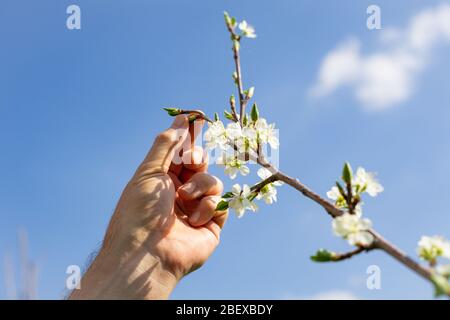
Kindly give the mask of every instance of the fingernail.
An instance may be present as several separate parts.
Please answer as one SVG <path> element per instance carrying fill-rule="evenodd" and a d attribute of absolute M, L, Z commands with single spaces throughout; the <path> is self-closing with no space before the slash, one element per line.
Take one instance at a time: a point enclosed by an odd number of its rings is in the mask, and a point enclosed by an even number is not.
<path fill-rule="evenodd" d="M 171 128 L 173 128 L 174 129 L 183 127 L 186 122 L 186 116 L 184 115 L 180 115 L 176 116 L 171 126 Z"/>
<path fill-rule="evenodd" d="M 200 217 L 200 212 L 196 212 L 190 217 L 190 221 L 193 223 L 199 222 L 198 221 Z"/>
<path fill-rule="evenodd" d="M 195 189 L 195 183 L 193 182 L 189 182 L 187 183 L 181 187 L 186 193 L 192 193 Z"/>

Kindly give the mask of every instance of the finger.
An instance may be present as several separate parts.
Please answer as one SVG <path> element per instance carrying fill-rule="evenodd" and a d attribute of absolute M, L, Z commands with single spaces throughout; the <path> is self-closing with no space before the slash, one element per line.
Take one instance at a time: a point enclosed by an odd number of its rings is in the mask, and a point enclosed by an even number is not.
<path fill-rule="evenodd" d="M 208 162 L 208 153 L 200 146 L 194 146 L 189 150 L 183 153 L 183 166 L 187 169 L 196 172 L 204 172 L 207 170 Z"/>
<path fill-rule="evenodd" d="M 217 217 L 221 217 L 226 216 L 226 211 L 216 211 L 217 203 L 221 200 L 220 196 L 208 196 L 201 199 L 199 206 L 198 204 L 197 210 L 192 213 L 189 217 L 189 223 L 193 226 L 198 227 L 206 224 L 213 219 Z M 223 220 L 223 218 L 220 219 Z"/>
<path fill-rule="evenodd" d="M 182 167 L 178 172 L 177 175 L 182 182 L 184 183 L 190 180 L 196 173 L 201 172 L 206 172 L 208 169 L 208 156 L 207 152 L 202 149 L 203 148 L 197 146 L 195 149 L 188 152 L 184 155 L 184 163 Z M 177 167 L 173 169 L 178 169 Z M 172 165 L 171 168 L 172 171 Z"/>
<path fill-rule="evenodd" d="M 191 139 L 192 147 L 194 144 L 196 139 L 201 133 L 205 122 L 203 119 L 199 119 L 190 124 L 189 129 L 189 131 Z"/>
<path fill-rule="evenodd" d="M 184 153 L 194 148 L 196 138 L 201 134 L 203 125 L 204 125 L 204 120 L 197 120 L 189 124 L 189 138 L 184 141 L 183 144 L 182 149 L 182 153 Z"/>
<path fill-rule="evenodd" d="M 159 134 L 156 138 L 153 145 L 142 164 L 143 169 L 146 171 L 146 174 L 161 173 L 167 173 L 174 156 L 186 139 L 188 132 L 188 118 L 184 115 L 178 115 L 175 119 L 170 128 Z"/>
<path fill-rule="evenodd" d="M 184 140 L 182 145 L 179 149 L 179 154 L 175 154 L 171 164 L 169 170 L 179 176 L 183 168 L 183 164 L 203 164 L 198 158 L 202 158 L 203 154 L 197 155 L 197 150 L 201 146 L 195 146 L 195 140 L 197 136 L 201 133 L 204 122 L 203 120 L 197 120 L 189 125 L 189 136 Z M 199 162 L 192 162 L 197 161 Z M 202 165 L 199 166 L 202 167 Z"/>
<path fill-rule="evenodd" d="M 187 200 L 192 200 L 198 198 L 202 196 L 215 195 L 220 195 L 223 190 L 223 184 L 219 179 L 214 176 L 207 173 L 195 173 L 190 180 L 178 189 L 178 193 L 182 199 Z"/>

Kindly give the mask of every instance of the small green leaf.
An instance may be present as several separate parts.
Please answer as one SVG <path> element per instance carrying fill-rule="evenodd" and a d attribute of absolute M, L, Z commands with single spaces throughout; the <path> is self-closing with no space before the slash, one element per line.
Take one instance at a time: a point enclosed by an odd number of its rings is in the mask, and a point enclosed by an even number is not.
<path fill-rule="evenodd" d="M 243 125 L 246 126 L 248 125 L 248 116 L 246 113 L 243 119 Z"/>
<path fill-rule="evenodd" d="M 219 121 L 219 116 L 217 112 L 215 112 L 214 115 L 214 119 L 215 121 Z"/>
<path fill-rule="evenodd" d="M 341 184 L 337 181 L 336 180 L 336 185 L 341 195 L 345 198 L 346 196 L 344 189 Z"/>
<path fill-rule="evenodd" d="M 310 257 L 311 259 L 312 260 L 316 262 L 328 262 L 333 261 L 333 259 L 335 255 L 336 254 L 325 249 L 319 249 L 316 253 L 316 254 Z"/>
<path fill-rule="evenodd" d="M 237 22 L 236 18 L 234 17 L 232 17 L 230 23 L 231 23 L 231 27 L 234 28 L 236 26 Z"/>
<path fill-rule="evenodd" d="M 234 194 L 231 192 L 227 192 L 221 197 L 224 199 L 228 199 L 234 197 Z"/>
<path fill-rule="evenodd" d="M 228 119 L 233 121 L 235 120 L 232 114 L 230 113 L 225 110 L 224 112 L 224 116 Z"/>
<path fill-rule="evenodd" d="M 431 276 L 431 279 L 434 285 L 435 289 L 435 296 L 438 297 L 444 295 L 449 295 L 450 293 L 450 285 L 447 279 L 443 276 L 436 273 Z"/>
<path fill-rule="evenodd" d="M 251 110 L 251 117 L 252 121 L 256 122 L 259 118 L 259 111 L 258 107 L 256 103 L 254 103 Z"/>
<path fill-rule="evenodd" d="M 224 11 L 224 15 L 225 23 L 228 25 L 232 24 L 231 23 L 231 19 L 228 13 L 229 12 Z"/>
<path fill-rule="evenodd" d="M 351 182 L 353 178 L 353 172 L 351 167 L 349 163 L 347 161 L 344 165 L 342 175 L 342 180 L 347 184 L 351 184 Z"/>
<path fill-rule="evenodd" d="M 162 108 L 171 116 L 176 116 L 180 114 L 181 114 L 181 109 L 175 108 Z"/>
<path fill-rule="evenodd" d="M 221 201 L 217 204 L 217 205 L 215 210 L 218 211 L 223 211 L 227 209 L 228 209 L 229 205 L 229 202 L 224 200 L 223 200 Z"/>

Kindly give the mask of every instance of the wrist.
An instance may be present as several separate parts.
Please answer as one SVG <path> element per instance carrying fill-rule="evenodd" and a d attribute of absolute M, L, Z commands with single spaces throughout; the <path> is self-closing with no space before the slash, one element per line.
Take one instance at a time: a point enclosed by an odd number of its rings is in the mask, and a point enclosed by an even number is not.
<path fill-rule="evenodd" d="M 167 299 L 180 279 L 170 271 L 166 269 L 158 257 L 152 255 L 147 251 L 137 250 L 131 253 L 119 256 L 102 249 L 90 267 L 81 280 L 81 288 L 73 292 L 70 297 L 72 299 Z"/>

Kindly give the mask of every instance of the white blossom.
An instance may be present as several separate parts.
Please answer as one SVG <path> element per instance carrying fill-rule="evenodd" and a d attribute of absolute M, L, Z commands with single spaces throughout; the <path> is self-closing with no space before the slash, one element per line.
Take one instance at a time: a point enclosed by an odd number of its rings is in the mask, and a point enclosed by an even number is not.
<path fill-rule="evenodd" d="M 370 196 L 374 197 L 378 194 L 384 191 L 384 189 L 382 185 L 376 180 L 375 175 L 375 174 L 371 172 L 366 172 L 365 168 L 359 167 L 357 170 L 356 174 L 352 182 L 352 185 L 359 185 L 360 189 L 361 190 L 365 190 Z"/>
<path fill-rule="evenodd" d="M 231 122 L 233 123 L 229 123 L 226 128 L 226 136 L 232 140 L 236 140 L 242 138 L 242 129 L 239 123 L 235 122 Z"/>
<path fill-rule="evenodd" d="M 232 188 L 232 192 L 233 196 L 229 202 L 229 208 L 233 208 L 236 212 L 236 213 L 239 218 L 243 216 L 246 210 L 250 210 L 254 212 L 257 210 L 257 206 L 251 201 L 247 198 L 252 194 L 250 188 L 248 185 L 244 184 L 242 188 L 239 184 L 235 184 Z"/>
<path fill-rule="evenodd" d="M 255 88 L 256 87 L 251 87 L 248 89 L 247 96 L 248 98 L 252 98 L 254 94 Z"/>
<path fill-rule="evenodd" d="M 247 37 L 248 38 L 256 38 L 255 29 L 244 20 L 241 22 L 240 22 L 238 26 L 239 28 L 242 32 L 243 36 Z"/>
<path fill-rule="evenodd" d="M 275 187 L 277 186 L 281 186 L 283 183 L 280 181 L 276 181 L 265 185 L 260 191 L 257 196 L 257 200 L 262 199 L 264 200 L 266 204 L 272 204 L 272 203 L 277 201 L 277 191 Z M 264 168 L 260 168 L 257 172 L 258 176 L 262 179 L 264 180 L 270 177 L 272 174 L 269 169 Z"/>
<path fill-rule="evenodd" d="M 335 201 L 342 197 L 342 196 L 337 186 L 333 186 L 326 194 L 328 198 Z"/>
<path fill-rule="evenodd" d="M 267 124 L 267 123 L 266 119 L 262 118 L 261 118 L 256 121 L 255 126 L 259 141 L 263 143 L 267 143 L 272 147 L 270 148 L 277 149 L 279 146 L 279 141 L 277 136 L 277 132 L 275 129 L 275 124 Z"/>
<path fill-rule="evenodd" d="M 245 161 L 241 160 L 237 157 L 228 155 L 225 152 L 222 157 L 222 160 L 218 162 L 220 164 L 225 166 L 225 171 L 224 169 L 225 174 L 229 175 L 231 179 L 235 179 L 237 175 L 237 173 L 239 173 L 243 176 L 249 175 L 250 169 L 245 165 Z"/>
<path fill-rule="evenodd" d="M 433 236 L 431 237 L 427 236 L 422 236 L 418 244 L 417 252 L 419 256 L 423 259 L 429 261 L 433 261 L 437 259 L 435 258 L 442 257 L 450 259 L 450 243 L 441 236 Z"/>
<path fill-rule="evenodd" d="M 271 176 L 272 176 L 272 172 L 269 169 L 262 167 L 258 169 L 257 174 L 263 181 Z M 279 186 L 283 185 L 283 182 L 281 181 L 276 181 L 271 183 L 272 184 L 275 186 Z"/>
<path fill-rule="evenodd" d="M 244 153 L 250 150 L 256 150 L 257 146 L 257 133 L 255 129 L 250 126 L 246 126 L 242 128 L 239 123 L 232 122 L 228 124 L 226 130 L 226 136 L 237 148 L 238 153 Z"/>
<path fill-rule="evenodd" d="M 349 213 L 345 213 L 340 216 L 333 219 L 332 225 L 334 233 L 338 236 L 342 237 L 348 241 L 352 245 L 357 245 L 368 246 L 373 242 L 374 238 L 372 234 L 367 231 L 371 226 L 371 220 L 364 218 L 364 219 L 357 215 L 353 215 Z"/>
<path fill-rule="evenodd" d="M 354 214 L 359 217 L 363 216 L 362 215 L 362 205 L 363 203 L 361 202 L 357 204 L 354 209 Z"/>
<path fill-rule="evenodd" d="M 225 149 L 227 144 L 226 131 L 224 125 L 221 121 L 214 121 L 213 123 L 209 123 L 208 125 L 208 129 L 206 131 L 204 135 L 204 140 L 208 149 L 213 149 L 217 147 L 222 148 L 220 149 Z"/>
<path fill-rule="evenodd" d="M 345 200 L 343 195 L 340 192 L 338 187 L 337 186 L 333 186 L 327 193 L 327 197 L 330 199 L 335 201 L 335 206 L 339 208 L 346 208 L 347 206 L 346 200 Z"/>
<path fill-rule="evenodd" d="M 267 184 L 261 189 L 257 196 L 258 201 L 259 200 L 262 199 L 264 200 L 266 204 L 272 204 L 272 203 L 277 201 L 277 191 L 275 187 L 270 184 Z"/>
<path fill-rule="evenodd" d="M 440 274 L 446 277 L 450 277 L 450 265 L 439 265 L 437 266 L 436 267 L 436 271 Z"/>

